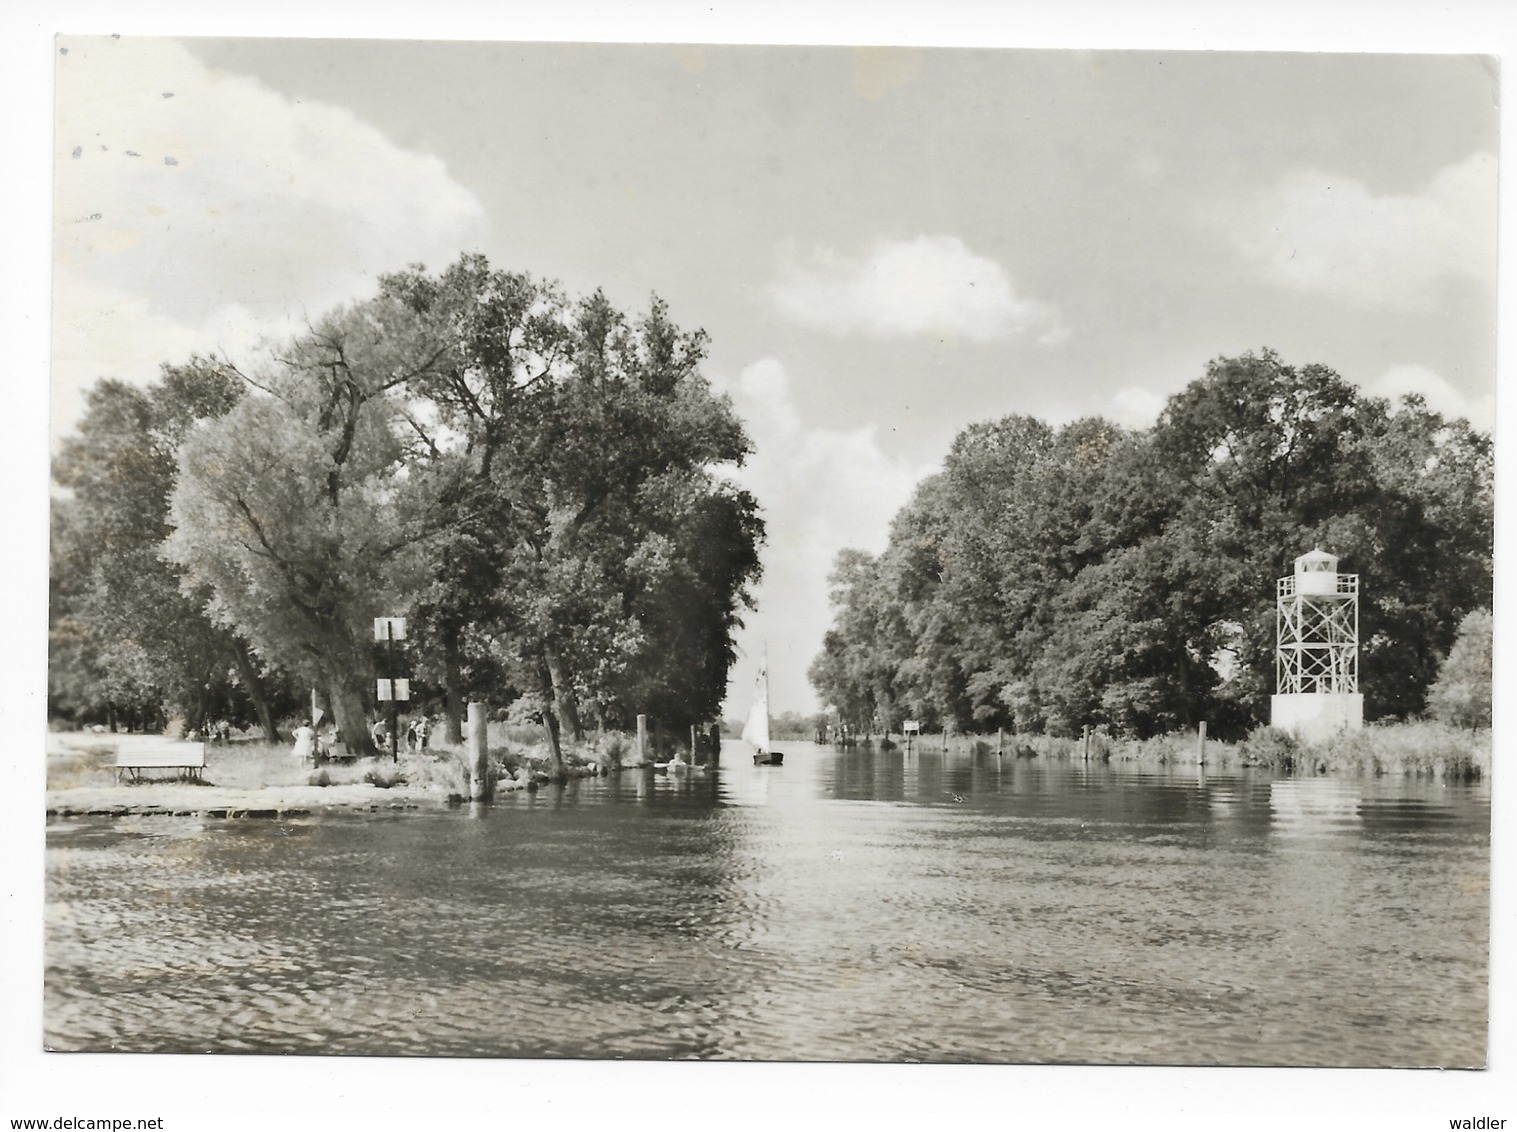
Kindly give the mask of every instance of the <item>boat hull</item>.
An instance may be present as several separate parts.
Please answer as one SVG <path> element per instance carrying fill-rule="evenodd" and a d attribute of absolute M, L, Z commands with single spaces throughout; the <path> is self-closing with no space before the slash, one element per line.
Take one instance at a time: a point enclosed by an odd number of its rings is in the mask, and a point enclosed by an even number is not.
<path fill-rule="evenodd" d="M 783 756 L 782 752 L 774 751 L 776 752 L 758 752 L 754 754 L 754 765 L 768 765 L 777 766 L 782 765 Z"/>

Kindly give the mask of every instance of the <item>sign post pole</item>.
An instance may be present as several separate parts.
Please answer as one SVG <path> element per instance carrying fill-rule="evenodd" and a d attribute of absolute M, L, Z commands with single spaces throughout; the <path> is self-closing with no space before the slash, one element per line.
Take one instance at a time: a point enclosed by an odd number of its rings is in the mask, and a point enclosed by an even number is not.
<path fill-rule="evenodd" d="M 395 642 L 406 638 L 406 622 L 404 618 L 379 617 L 374 620 L 375 641 L 386 645 L 385 660 L 388 676 L 378 681 L 379 701 L 389 701 L 389 725 L 392 760 L 398 763 L 398 704 L 401 699 L 409 701 L 409 680 L 396 677 Z"/>

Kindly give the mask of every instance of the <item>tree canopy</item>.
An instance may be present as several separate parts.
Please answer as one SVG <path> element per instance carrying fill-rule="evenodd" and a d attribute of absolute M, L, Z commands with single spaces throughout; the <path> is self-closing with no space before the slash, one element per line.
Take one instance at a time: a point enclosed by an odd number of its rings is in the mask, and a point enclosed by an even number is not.
<path fill-rule="evenodd" d="M 465 698 L 536 697 L 556 750 L 559 729 L 577 737 L 586 719 L 615 724 L 649 711 L 675 726 L 715 718 L 734 651 L 732 639 L 758 573 L 763 527 L 756 504 L 727 474 L 751 448 L 730 406 L 702 377 L 706 335 L 678 328 L 659 299 L 629 318 L 598 293 L 570 299 L 555 285 L 466 256 L 439 274 L 417 267 L 385 278 L 375 298 L 332 312 L 249 368 L 218 358 L 169 371 L 161 394 L 102 381 L 90 416 L 59 462 L 59 482 L 76 490 L 55 515 L 55 674 L 60 704 L 84 681 L 97 699 L 127 692 L 100 686 L 101 672 L 130 672 L 101 650 L 112 630 L 82 597 L 96 560 L 79 557 L 103 523 L 137 531 L 132 551 L 201 628 L 239 642 L 262 665 L 324 690 L 346 739 L 361 750 L 367 745 L 376 665 L 369 627 L 376 615 L 408 615 L 415 628 L 407 649 L 418 691 L 445 703 L 455 731 Z M 203 403 L 160 438 L 152 398 L 189 397 L 181 377 L 194 371 Z M 150 616 L 150 600 L 130 596 L 124 607 Z M 179 632 L 183 665 L 203 669 Z M 163 689 L 143 685 L 132 694 L 162 701 Z M 149 468 L 139 452 L 142 436 L 154 437 Z M 113 549 L 107 557 L 125 573 L 130 564 Z"/>
<path fill-rule="evenodd" d="M 1491 440 L 1462 421 L 1446 420 L 1413 396 L 1398 406 L 1363 394 L 1324 366 L 1293 367 L 1268 351 L 1213 361 L 1202 376 L 1170 400 L 1154 428 L 1133 432 L 1094 418 L 1055 429 L 1023 415 L 969 427 L 957 438 L 940 473 L 926 481 L 895 521 L 887 549 L 876 558 L 851 550 L 840 554 L 834 573 L 834 624 L 810 673 L 820 695 L 856 726 L 896 727 L 904 716 L 965 729 L 999 726 L 1069 735 L 1089 723 L 1137 737 L 1209 720 L 1216 734 L 1236 733 L 1267 718 L 1275 642 L 1274 583 L 1300 554 L 1321 544 L 1361 576 L 1361 682 L 1370 718 L 1418 715 L 1464 614 L 1491 603 L 1493 498 Z"/>
<path fill-rule="evenodd" d="M 114 380 L 102 380 L 90 393 L 78 433 L 63 442 L 54 465 L 54 479 L 63 490 L 53 506 L 50 694 L 55 714 L 160 723 L 170 713 L 183 717 L 191 728 L 203 728 L 211 718 L 258 718 L 270 738 L 277 736 L 270 698 L 283 681 L 254 658 L 247 638 L 207 616 L 208 591 L 187 586 L 184 574 L 159 552 L 172 527 L 169 513 L 179 444 L 197 422 L 218 418 L 232 409 L 242 395 L 241 383 L 211 361 L 196 357 L 182 366 L 163 366 L 159 380 L 145 390 Z"/>

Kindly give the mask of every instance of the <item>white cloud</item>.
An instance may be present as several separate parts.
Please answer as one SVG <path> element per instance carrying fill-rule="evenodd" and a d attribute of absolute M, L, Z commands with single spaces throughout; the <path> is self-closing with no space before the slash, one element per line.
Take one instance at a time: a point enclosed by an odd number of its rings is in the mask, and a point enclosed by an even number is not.
<path fill-rule="evenodd" d="M 779 277 L 769 293 L 777 309 L 791 320 L 843 335 L 856 331 L 881 337 L 961 337 L 980 342 L 1028 333 L 1035 334 L 1042 345 L 1055 345 L 1068 336 L 1056 308 L 1040 300 L 1018 296 L 1006 271 L 996 261 L 974 254 L 957 237 L 921 235 L 910 241 L 878 241 L 865 259 L 849 258 L 829 248 L 816 249 L 805 263 L 797 262 L 793 249 L 784 249 Z"/>
<path fill-rule="evenodd" d="M 1115 423 L 1131 429 L 1145 429 L 1151 427 L 1158 419 L 1167 401 L 1167 397 L 1147 388 L 1136 386 L 1130 386 L 1122 389 L 1112 396 L 1109 410 L 1105 415 Z"/>
<path fill-rule="evenodd" d="M 831 621 L 826 580 L 839 549 L 854 547 L 877 553 L 886 547 L 890 522 L 933 466 L 914 466 L 884 452 L 872 425 L 846 431 L 809 426 L 801 419 L 791 394 L 790 379 L 780 361 L 765 359 L 748 366 L 735 380 L 723 383 L 756 446 L 755 456 L 735 476 L 763 505 L 769 538 L 763 556 L 765 575 L 756 592 L 760 607 L 737 638 L 743 653 L 729 680 L 729 716 L 743 712 L 760 650 L 767 647 L 774 710 L 811 710 L 814 699 L 805 670 L 821 649 L 822 638 Z"/>
<path fill-rule="evenodd" d="M 470 191 L 453 181 L 439 158 L 401 149 L 347 111 L 316 102 L 291 102 L 248 78 L 210 71 L 180 45 L 169 40 L 68 37 L 58 67 L 55 178 L 54 432 L 68 431 L 83 388 L 102 375 L 148 380 L 160 361 L 180 359 L 192 349 L 245 349 L 264 335 L 278 335 L 340 302 L 371 292 L 377 275 L 418 260 L 441 267 L 481 232 L 484 210 Z"/>
<path fill-rule="evenodd" d="M 1487 431 L 1493 429 L 1495 417 L 1494 395 L 1472 398 L 1457 389 L 1439 374 L 1421 365 L 1404 364 L 1393 366 L 1363 387 L 1372 396 L 1390 399 L 1394 409 L 1404 395 L 1417 394 L 1423 396 L 1428 408 L 1448 418 L 1464 418 L 1477 428 Z"/>
<path fill-rule="evenodd" d="M 1477 152 L 1462 162 L 1441 169 L 1418 195 L 1375 195 L 1360 181 L 1313 169 L 1298 170 L 1283 177 L 1230 222 L 1235 243 L 1244 256 L 1263 267 L 1267 278 L 1278 285 L 1311 293 L 1345 297 L 1364 304 L 1414 309 L 1431 307 L 1437 301 L 1439 288 L 1452 277 L 1494 284 L 1496 244 L 1496 159 L 1491 153 Z"/>

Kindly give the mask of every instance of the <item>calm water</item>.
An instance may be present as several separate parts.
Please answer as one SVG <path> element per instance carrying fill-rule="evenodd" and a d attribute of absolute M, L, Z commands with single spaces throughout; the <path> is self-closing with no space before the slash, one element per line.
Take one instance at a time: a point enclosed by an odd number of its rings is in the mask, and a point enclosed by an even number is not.
<path fill-rule="evenodd" d="M 1140 774 L 1107 768 L 926 754 L 842 753 L 792 742 L 783 768 L 754 768 L 736 743 L 716 776 L 688 781 L 634 773 L 506 799 L 492 808 L 275 820 L 69 819 L 49 825 L 45 1043 L 53 1049 L 596 1057 L 1228 1064 L 1471 1065 L 1485 1061 L 1490 790 L 1405 781 Z"/>

